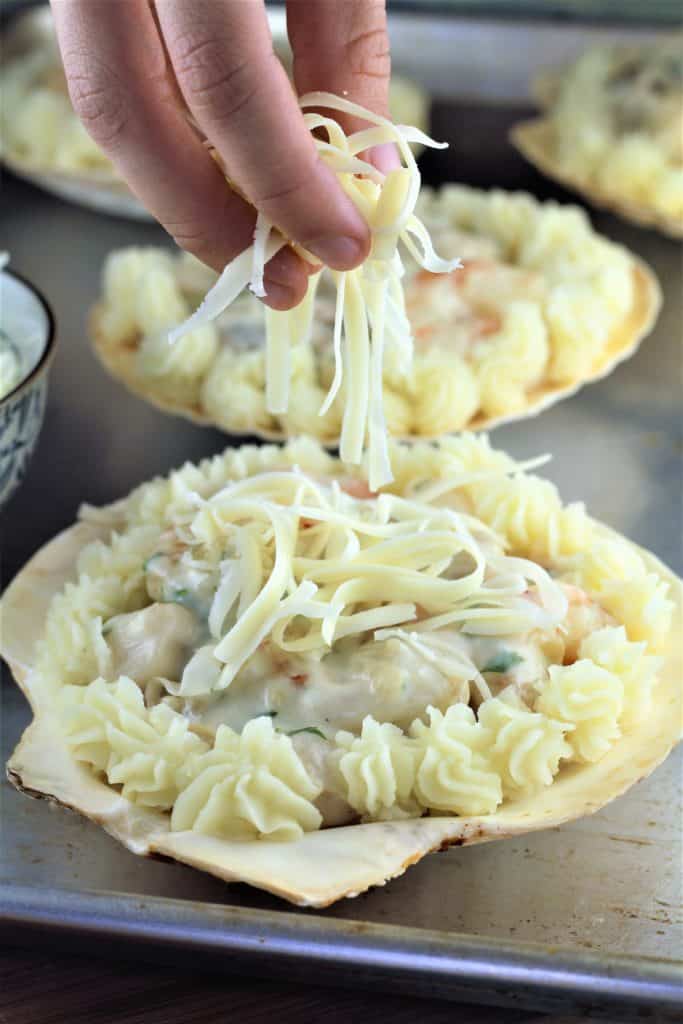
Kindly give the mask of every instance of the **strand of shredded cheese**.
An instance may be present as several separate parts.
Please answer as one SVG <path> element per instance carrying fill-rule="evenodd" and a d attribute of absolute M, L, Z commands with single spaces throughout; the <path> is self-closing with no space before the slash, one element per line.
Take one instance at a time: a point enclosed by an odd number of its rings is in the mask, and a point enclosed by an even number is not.
<path fill-rule="evenodd" d="M 456 624 L 462 631 L 480 635 L 502 635 L 558 625 L 566 614 L 567 602 L 562 590 L 541 566 L 523 559 L 508 557 L 495 534 L 452 506 L 435 505 L 386 493 L 369 499 L 352 497 L 333 481 L 318 481 L 294 469 L 261 473 L 229 484 L 206 500 L 198 496 L 175 532 L 187 545 L 180 558 L 195 565 L 203 559 L 218 566 L 218 578 L 209 616 L 209 629 L 214 641 L 213 656 L 222 666 L 217 686 L 225 689 L 264 640 L 282 649 L 323 656 L 340 638 L 373 634 L 377 640 L 397 636 L 419 648 L 420 634 Z"/>
<path fill-rule="evenodd" d="M 415 128 L 397 125 L 354 103 L 329 93 L 315 92 L 300 98 L 300 108 L 322 107 L 362 119 L 372 126 L 347 136 L 336 120 L 312 111 L 303 115 L 310 132 L 325 131 L 326 140 L 312 135 L 320 158 L 335 172 L 342 187 L 361 213 L 371 232 L 371 249 L 367 260 L 355 270 L 333 275 L 337 290 L 333 346 L 335 365 L 333 382 L 319 412 L 324 416 L 345 383 L 345 402 L 340 441 L 340 457 L 345 463 L 360 464 L 366 443 L 368 447 L 370 487 L 374 490 L 393 480 L 382 400 L 384 357 L 388 348 L 395 349 L 398 367 L 406 374 L 410 369 L 413 346 L 410 324 L 406 315 L 402 283 L 403 267 L 398 250 L 399 240 L 422 267 L 434 273 L 448 273 L 460 265 L 459 260 L 442 260 L 434 251 L 427 229 L 413 213 L 422 180 L 409 144 L 415 142 L 435 148 L 445 148 Z M 256 295 L 264 297 L 264 265 L 288 240 L 259 212 L 252 246 L 229 264 L 196 312 L 168 335 L 172 344 L 189 331 L 206 324 L 228 307 L 248 284 Z M 301 305 L 288 312 L 266 312 L 266 408 L 275 415 L 287 412 L 291 346 L 309 343 L 317 278 L 315 274 Z M 404 166 L 385 175 L 358 155 L 383 143 L 395 143 Z"/>
<path fill-rule="evenodd" d="M 328 412 L 340 389 L 342 382 L 342 342 L 343 312 L 345 305 L 346 273 L 336 273 L 334 277 L 337 290 L 337 300 L 335 311 L 333 334 L 333 343 L 334 373 L 333 380 L 327 395 L 319 411 L 319 415 L 323 416 Z"/>

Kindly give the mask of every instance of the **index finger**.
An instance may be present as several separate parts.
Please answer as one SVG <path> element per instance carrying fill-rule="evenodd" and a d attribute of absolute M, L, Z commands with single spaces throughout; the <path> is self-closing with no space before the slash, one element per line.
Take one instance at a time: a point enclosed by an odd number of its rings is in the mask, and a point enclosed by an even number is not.
<path fill-rule="evenodd" d="M 298 242 L 336 270 L 347 270 L 361 262 L 369 249 L 369 232 L 363 219 L 339 185 L 334 173 L 321 161 L 285 73 L 273 50 L 265 9 L 260 0 L 158 0 L 157 15 L 181 91 L 194 118 L 220 154 L 231 177 L 247 198 L 290 238 Z"/>
<path fill-rule="evenodd" d="M 90 134 L 109 156 L 137 196 L 174 237 L 178 244 L 218 270 L 251 244 L 255 220 L 252 207 L 229 189 L 221 172 L 187 121 L 179 102 L 163 45 L 147 0 L 120 0 L 98 3 L 94 0 L 51 0 L 56 28 L 72 102 Z M 288 248 L 281 251 L 266 268 L 267 302 L 276 308 L 287 308 L 302 299 L 308 280 L 303 262 Z"/>

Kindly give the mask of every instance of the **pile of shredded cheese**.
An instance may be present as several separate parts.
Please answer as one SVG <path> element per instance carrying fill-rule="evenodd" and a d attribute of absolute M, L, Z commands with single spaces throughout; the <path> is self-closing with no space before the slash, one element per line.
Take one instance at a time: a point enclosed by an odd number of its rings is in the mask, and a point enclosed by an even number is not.
<path fill-rule="evenodd" d="M 303 115 L 310 132 L 324 132 L 326 139 L 313 137 L 320 158 L 334 170 L 342 187 L 366 220 L 373 237 L 369 257 L 358 269 L 333 274 L 337 292 L 333 339 L 335 370 L 333 381 L 319 414 L 324 415 L 343 386 L 346 398 L 340 441 L 340 457 L 346 463 L 359 465 L 367 438 L 369 457 L 369 483 L 374 490 L 392 480 L 382 399 L 382 377 L 385 348 L 394 347 L 397 365 L 405 374 L 410 368 L 413 346 L 411 328 L 406 313 L 401 280 L 404 270 L 398 248 L 399 239 L 419 266 L 433 273 L 448 273 L 460 266 L 459 259 L 443 260 L 435 254 L 427 229 L 414 214 L 421 178 L 409 143 L 446 148 L 415 128 L 396 125 L 358 105 L 329 93 L 315 92 L 300 98 L 300 108 L 327 108 L 360 118 L 372 125 L 347 136 L 336 120 L 313 111 Z M 169 334 L 171 345 L 188 332 L 212 321 L 231 304 L 248 285 L 257 296 L 264 297 L 263 267 L 288 241 L 262 213 L 258 214 L 253 245 L 228 265 L 195 314 Z M 266 405 L 271 414 L 287 411 L 291 346 L 309 343 L 315 294 L 320 274 L 311 277 L 307 293 L 300 306 L 288 312 L 266 311 Z M 395 143 L 404 166 L 385 175 L 359 155 L 384 143 Z"/>
<path fill-rule="evenodd" d="M 179 691 L 184 697 L 227 687 L 266 637 L 279 650 L 321 657 L 342 639 L 373 634 L 378 641 L 398 632 L 402 640 L 420 648 L 420 636 L 448 626 L 473 635 L 502 635 L 558 626 L 568 608 L 563 592 L 542 567 L 531 561 L 506 555 L 497 535 L 476 519 L 452 507 L 433 504 L 435 484 L 409 498 L 387 493 L 361 499 L 343 491 L 337 482 L 320 482 L 295 470 L 259 474 L 227 486 L 207 500 L 197 497 L 197 509 L 186 524 L 176 528 L 186 570 L 201 572 L 220 561 L 207 623 L 212 640 L 186 667 Z M 439 482 L 437 498 L 458 486 L 453 480 Z M 443 658 L 458 658 L 458 652 L 444 648 Z M 207 672 L 209 650 L 216 669 Z"/>

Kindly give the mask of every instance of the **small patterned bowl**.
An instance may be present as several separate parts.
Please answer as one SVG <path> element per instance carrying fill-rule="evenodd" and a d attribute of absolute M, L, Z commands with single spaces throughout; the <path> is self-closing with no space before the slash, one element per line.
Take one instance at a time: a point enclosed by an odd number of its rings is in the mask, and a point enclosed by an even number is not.
<path fill-rule="evenodd" d="M 48 372 L 55 349 L 55 322 L 51 309 L 41 294 L 30 284 L 15 272 L 3 269 L 0 275 L 0 319 L 3 331 L 19 354 L 23 363 L 21 380 L 0 401 L 0 506 L 7 502 L 24 477 L 42 426 L 47 394 Z"/>

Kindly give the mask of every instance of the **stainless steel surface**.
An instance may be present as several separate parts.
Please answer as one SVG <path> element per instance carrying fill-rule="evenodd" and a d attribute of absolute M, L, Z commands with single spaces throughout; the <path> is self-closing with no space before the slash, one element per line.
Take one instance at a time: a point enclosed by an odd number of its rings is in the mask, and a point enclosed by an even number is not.
<path fill-rule="evenodd" d="M 6 917 L 11 926 L 23 928 L 28 917 L 34 942 L 46 930 L 68 945 L 74 932 L 105 941 L 109 952 L 123 940 L 144 956 L 151 941 L 167 953 L 187 951 L 188 936 L 192 936 L 192 953 L 201 954 L 203 966 L 209 961 L 260 967 L 260 974 L 289 976 L 304 971 L 318 983 L 339 979 L 342 967 L 348 981 L 389 987 L 393 992 L 424 989 L 427 978 L 430 996 L 459 996 L 470 1001 L 503 1002 L 565 1010 L 587 1004 L 596 1007 L 602 996 L 636 1012 L 641 1020 L 650 1009 L 673 1016 L 680 1005 L 676 974 L 662 964 L 647 964 L 625 957 L 613 963 L 617 970 L 608 976 L 594 957 L 554 950 L 550 958 L 542 947 L 524 947 L 509 941 L 499 941 L 495 947 L 479 939 L 431 930 L 375 924 L 332 921 L 316 915 L 297 915 L 285 912 L 270 917 L 248 908 L 232 908 L 227 912 L 219 906 L 179 900 L 134 900 L 114 894 L 71 894 L 43 892 L 38 903 L 34 891 L 15 887 L 7 900 Z"/>
<path fill-rule="evenodd" d="M 537 10 L 524 9 L 515 1 L 516 11 L 505 12 L 502 3 L 498 9 L 483 9 L 486 5 L 476 0 L 465 10 L 464 5 L 454 4 L 450 15 L 426 17 L 408 13 L 396 13 L 389 21 L 393 68 L 418 80 L 437 97 L 464 96 L 501 103 L 524 102 L 529 95 L 530 82 L 540 69 L 557 68 L 575 59 L 587 46 L 601 46 L 613 42 L 627 43 L 654 38 L 672 30 L 658 25 L 655 17 L 648 18 L 646 24 L 634 24 L 620 3 L 617 22 L 609 25 L 566 20 L 559 29 L 552 3 L 536 4 Z"/>
<path fill-rule="evenodd" d="M 78 933 L 136 938 L 170 958 L 179 948 L 241 952 L 256 970 L 264 957 L 290 972 L 320 970 L 355 983 L 389 979 L 415 991 L 460 995 L 465 985 L 469 999 L 545 1004 L 556 996 L 647 1008 L 683 1005 L 683 982 L 677 962 L 683 945 L 680 757 L 672 757 L 654 776 L 592 818 L 540 834 L 429 857 L 392 884 L 322 913 L 296 912 L 263 893 L 225 884 L 180 865 L 137 859 L 89 822 L 20 795 L 3 782 L 1 856 L 10 939 L 22 922 L 32 924 L 47 942 Z M 11 250 L 14 267 L 43 289 L 57 316 L 60 344 L 42 438 L 26 482 L 5 511 L 2 537 L 4 582 L 46 540 L 73 520 L 79 503 L 112 501 L 145 478 L 221 449 L 225 436 L 162 415 L 130 396 L 106 376 L 87 349 L 84 326 L 87 307 L 97 295 L 101 262 L 112 247 L 164 241 L 158 227 L 108 219 L 53 199 L 22 183 L 6 178 L 3 246 Z M 596 227 L 637 251 L 659 274 L 666 296 L 660 324 L 635 357 L 606 378 L 534 420 L 496 431 L 494 441 L 519 456 L 551 451 L 555 460 L 546 470 L 568 499 L 586 499 L 589 510 L 681 570 L 680 418 L 681 322 L 680 248 L 672 242 L 599 213 Z M 545 196 L 569 197 L 524 164 L 504 142 L 509 123 L 526 112 L 436 104 L 434 132 L 457 146 L 446 159 L 429 153 L 423 166 L 427 180 L 456 176 L 473 184 L 524 187 Z M 8 755 L 29 718 L 25 703 L 8 678 L 2 688 L 4 753 Z"/>
<path fill-rule="evenodd" d="M 617 19 L 621 22 L 663 23 L 678 26 L 680 21 L 680 6 L 676 0 L 652 0 L 645 6 L 641 0 L 619 0 L 618 5 L 612 0 L 387 0 L 388 9 L 392 12 L 403 11 L 424 13 L 439 13 L 455 15 L 470 15 L 482 18 L 494 15 L 511 20 L 520 20 L 531 17 L 540 17 L 548 20 L 577 22 L 583 26 L 600 22 L 611 24 Z"/>

